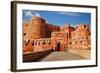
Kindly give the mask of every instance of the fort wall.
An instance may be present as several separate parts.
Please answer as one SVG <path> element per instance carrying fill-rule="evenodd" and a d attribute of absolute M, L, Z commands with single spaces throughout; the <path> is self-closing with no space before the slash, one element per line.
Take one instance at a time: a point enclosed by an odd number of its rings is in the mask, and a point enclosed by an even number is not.
<path fill-rule="evenodd" d="M 25 24 L 23 24 L 23 51 L 26 52 L 32 51 L 34 52 L 45 51 L 51 49 L 55 50 L 56 51 L 67 51 L 69 49 L 75 49 L 73 50 L 78 49 L 76 50 L 81 49 L 90 50 L 91 48 L 90 46 L 91 42 L 91 38 L 90 29 L 88 25 L 86 24 L 79 24 L 78 26 L 74 27 L 70 26 L 69 24 L 65 25 L 62 27 L 61 27 L 54 25 L 46 23 L 46 22 L 43 18 L 39 17 L 32 17 L 29 22 L 28 22 Z"/>

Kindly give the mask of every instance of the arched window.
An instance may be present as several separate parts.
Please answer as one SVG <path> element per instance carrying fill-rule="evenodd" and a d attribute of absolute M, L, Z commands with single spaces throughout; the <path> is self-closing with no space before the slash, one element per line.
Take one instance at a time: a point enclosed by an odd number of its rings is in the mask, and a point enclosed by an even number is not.
<path fill-rule="evenodd" d="M 76 43 L 77 45 L 77 40 Z"/>
<path fill-rule="evenodd" d="M 45 41 L 44 40 L 43 45 L 45 45 Z"/>
<path fill-rule="evenodd" d="M 31 45 L 34 46 L 34 41 L 32 41 Z"/>
<path fill-rule="evenodd" d="M 80 42 L 82 45 L 82 40 Z"/>
<path fill-rule="evenodd" d="M 40 42 L 37 44 L 40 45 Z"/>

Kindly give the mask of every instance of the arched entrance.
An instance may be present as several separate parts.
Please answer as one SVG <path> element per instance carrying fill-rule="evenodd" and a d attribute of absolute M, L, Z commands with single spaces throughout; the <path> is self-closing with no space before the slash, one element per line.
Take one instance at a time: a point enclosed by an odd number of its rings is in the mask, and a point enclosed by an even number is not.
<path fill-rule="evenodd" d="M 60 51 L 60 42 L 58 42 L 56 47 L 56 51 Z"/>

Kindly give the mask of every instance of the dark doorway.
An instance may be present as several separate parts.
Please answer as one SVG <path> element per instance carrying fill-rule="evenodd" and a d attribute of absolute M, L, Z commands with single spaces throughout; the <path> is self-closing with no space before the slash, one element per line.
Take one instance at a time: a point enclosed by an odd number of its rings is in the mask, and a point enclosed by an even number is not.
<path fill-rule="evenodd" d="M 60 51 L 60 43 L 61 42 L 57 43 L 56 50 L 56 51 Z"/>

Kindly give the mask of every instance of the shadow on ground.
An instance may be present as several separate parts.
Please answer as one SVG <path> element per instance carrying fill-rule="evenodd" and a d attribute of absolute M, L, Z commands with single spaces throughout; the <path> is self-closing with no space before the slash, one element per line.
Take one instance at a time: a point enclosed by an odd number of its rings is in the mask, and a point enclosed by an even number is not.
<path fill-rule="evenodd" d="M 51 50 L 44 51 L 32 53 L 26 54 L 23 55 L 23 62 L 36 62 L 41 60 L 52 52 L 53 52 L 52 48 Z"/>

